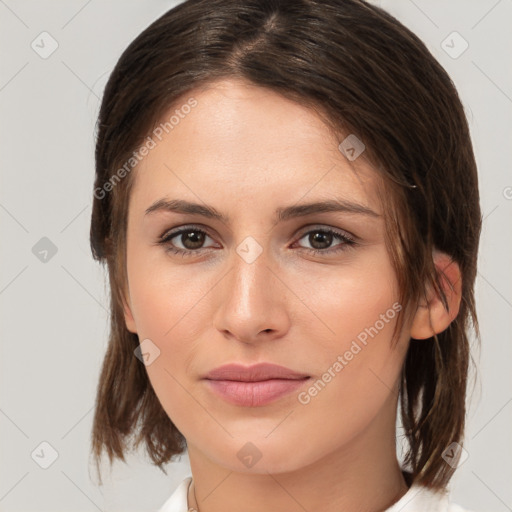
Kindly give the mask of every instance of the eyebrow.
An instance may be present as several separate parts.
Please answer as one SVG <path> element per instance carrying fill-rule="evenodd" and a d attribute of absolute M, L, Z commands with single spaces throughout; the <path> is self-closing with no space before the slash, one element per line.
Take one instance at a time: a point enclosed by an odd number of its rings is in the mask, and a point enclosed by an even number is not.
<path fill-rule="evenodd" d="M 285 207 L 277 208 L 274 214 L 277 221 L 284 221 L 289 219 L 307 216 L 312 214 L 328 212 L 338 212 L 363 215 L 377 218 L 382 216 L 366 206 L 343 199 L 337 199 L 333 200 L 326 200 L 294 205 Z M 146 215 L 161 211 L 200 215 L 210 219 L 215 219 L 227 224 L 231 222 L 229 216 L 224 215 L 217 211 L 214 207 L 204 204 L 200 204 L 178 199 L 171 199 L 163 198 L 154 202 L 151 206 L 146 209 L 145 214 Z"/>

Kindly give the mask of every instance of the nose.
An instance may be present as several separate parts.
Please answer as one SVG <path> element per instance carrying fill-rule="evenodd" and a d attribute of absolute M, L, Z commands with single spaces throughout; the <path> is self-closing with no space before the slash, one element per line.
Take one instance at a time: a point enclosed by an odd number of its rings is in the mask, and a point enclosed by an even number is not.
<path fill-rule="evenodd" d="M 269 254 L 268 249 L 264 249 L 255 259 L 246 257 L 244 252 L 233 252 L 232 263 L 227 274 L 218 285 L 215 299 L 217 306 L 214 319 L 214 327 L 226 337 L 248 344 L 252 344 L 264 340 L 273 340 L 283 336 L 288 330 L 290 326 L 290 320 L 288 308 L 291 292 L 278 276 L 279 270 Z"/>

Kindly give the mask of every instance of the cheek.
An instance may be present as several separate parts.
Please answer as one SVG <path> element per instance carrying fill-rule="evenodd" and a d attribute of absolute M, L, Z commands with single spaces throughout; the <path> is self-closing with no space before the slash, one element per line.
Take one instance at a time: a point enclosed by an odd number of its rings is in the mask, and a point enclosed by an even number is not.
<path fill-rule="evenodd" d="M 195 327 L 199 325 L 197 318 L 201 311 L 201 301 L 211 287 L 201 276 L 201 271 L 191 271 L 192 267 L 173 267 L 162 254 L 152 260 L 142 251 L 133 251 L 130 255 L 127 266 L 128 270 L 130 294 L 133 314 L 140 338 L 153 338 L 161 340 L 171 340 L 176 331 L 185 331 L 192 335 Z"/>
<path fill-rule="evenodd" d="M 307 390 L 301 402 L 311 404 L 312 408 L 328 408 L 330 404 L 337 404 L 339 411 L 349 410 L 361 424 L 376 413 L 394 389 L 405 356 L 406 346 L 403 340 L 393 349 L 392 336 L 401 306 L 397 301 L 397 287 L 392 279 L 393 271 L 387 259 L 383 258 L 380 265 L 364 265 L 351 267 L 350 272 L 343 269 L 326 280 L 316 279 L 316 287 L 310 286 L 308 296 L 314 315 L 308 315 L 311 321 L 303 324 L 303 329 L 307 330 L 306 339 L 313 340 L 307 349 L 307 357 L 314 355 L 316 361 L 317 379 L 313 386 Z"/>
<path fill-rule="evenodd" d="M 311 444 L 304 447 L 303 458 L 316 458 L 331 451 L 334 446 L 351 446 L 353 441 L 373 423 L 383 421 L 386 416 L 394 423 L 392 415 L 398 395 L 398 383 L 407 346 L 401 339 L 396 349 L 392 349 L 391 340 L 398 313 L 392 303 L 383 297 L 381 301 L 376 301 L 373 308 L 364 310 L 364 314 L 350 314 L 358 304 L 354 302 L 338 304 L 338 318 L 331 317 L 331 325 L 337 333 L 335 339 L 316 339 L 316 346 L 309 349 L 316 359 L 318 372 L 311 384 L 298 398 L 299 405 L 293 417 L 297 424 L 288 426 L 290 430 L 283 432 L 283 438 L 294 437 L 299 444 L 303 431 L 311 433 Z M 381 319 L 381 312 L 388 323 Z"/>
<path fill-rule="evenodd" d="M 189 418 L 183 412 L 194 407 L 195 402 L 190 393 L 190 380 L 196 376 L 192 367 L 198 352 L 200 342 L 205 338 L 203 331 L 209 325 L 205 306 L 208 300 L 208 292 L 216 281 L 214 278 L 211 283 L 203 278 L 200 272 L 171 267 L 165 258 L 148 263 L 148 256 L 133 252 L 128 262 L 128 270 L 132 311 L 135 321 L 140 342 L 146 339 L 152 340 L 160 352 L 158 356 L 146 369 L 153 388 L 167 413 L 181 431 L 180 418 Z"/>
<path fill-rule="evenodd" d="M 393 278 L 394 272 L 385 253 L 379 250 L 372 253 L 349 266 L 341 266 L 337 269 L 322 269 L 301 283 L 302 289 L 300 295 L 306 297 L 305 303 L 311 314 L 306 311 L 309 321 L 310 328 L 316 327 L 318 341 L 324 340 L 326 347 L 341 349 L 359 335 L 364 338 L 365 329 L 369 329 L 378 322 L 378 331 L 383 330 L 397 314 L 393 306 L 398 296 L 398 289 Z M 381 315 L 385 316 L 385 326 L 381 320 Z M 391 307 L 392 311 L 386 314 Z"/>
<path fill-rule="evenodd" d="M 182 272 L 171 272 L 167 269 L 154 267 L 150 268 L 139 267 L 137 272 L 131 274 L 130 291 L 134 316 L 140 342 L 148 338 L 158 347 L 159 355 L 146 369 L 151 385 L 166 413 L 180 432 L 188 433 L 191 429 L 190 418 L 201 415 L 202 409 L 195 409 L 197 402 L 193 398 L 195 391 L 191 385 L 191 380 L 194 370 L 192 369 L 199 341 L 203 338 L 200 331 L 205 321 L 201 316 L 201 298 L 206 293 L 184 277 Z"/>

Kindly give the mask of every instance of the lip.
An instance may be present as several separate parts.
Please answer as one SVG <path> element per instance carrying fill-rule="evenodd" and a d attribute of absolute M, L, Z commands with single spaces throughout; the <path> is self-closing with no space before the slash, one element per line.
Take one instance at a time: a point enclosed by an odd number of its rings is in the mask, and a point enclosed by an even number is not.
<path fill-rule="evenodd" d="M 303 379 L 309 375 L 297 372 L 285 367 L 271 363 L 264 362 L 249 366 L 246 366 L 235 363 L 227 364 L 219 367 L 209 372 L 204 378 L 211 380 L 227 380 L 249 382 L 253 382 L 274 379 L 283 379 L 294 380 Z"/>
<path fill-rule="evenodd" d="M 241 406 L 250 407 L 262 406 L 271 403 L 301 387 L 311 377 L 282 366 L 270 363 L 260 363 L 252 366 L 246 366 L 238 364 L 230 364 L 219 367 L 209 372 L 204 378 L 212 391 L 230 403 Z"/>

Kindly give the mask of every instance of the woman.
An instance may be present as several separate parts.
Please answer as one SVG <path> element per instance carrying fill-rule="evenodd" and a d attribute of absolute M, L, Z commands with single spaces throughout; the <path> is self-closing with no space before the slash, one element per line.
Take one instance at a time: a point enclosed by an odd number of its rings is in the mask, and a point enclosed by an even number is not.
<path fill-rule="evenodd" d="M 111 290 L 111 333 L 98 388 L 92 447 L 98 462 L 102 452 L 123 459 L 128 446 L 142 443 L 159 468 L 187 449 L 192 471 L 162 507 L 160 512 L 266 510 L 462 511 L 447 497 L 448 484 L 463 450 L 469 319 L 479 333 L 473 292 L 481 222 L 476 165 L 464 111 L 451 79 L 416 36 L 383 10 L 359 0 L 189 0 L 170 10 L 141 33 L 123 53 L 107 84 L 99 117 L 91 240 L 94 257 L 108 266 Z M 396 456 L 396 421 L 399 404 L 407 451 L 402 462 Z"/>

